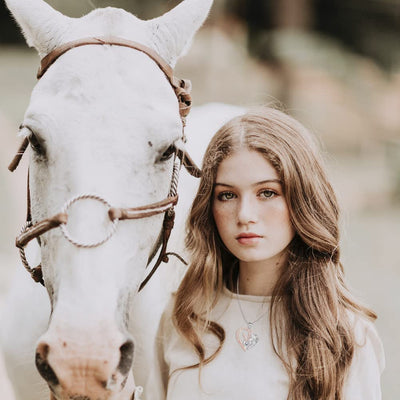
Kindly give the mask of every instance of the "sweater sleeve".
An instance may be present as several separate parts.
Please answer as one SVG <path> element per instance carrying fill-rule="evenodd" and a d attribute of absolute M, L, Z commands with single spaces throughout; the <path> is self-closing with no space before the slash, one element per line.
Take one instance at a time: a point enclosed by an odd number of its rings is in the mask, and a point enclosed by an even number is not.
<path fill-rule="evenodd" d="M 355 337 L 356 343 L 353 360 L 350 368 L 349 373 L 344 390 L 344 400 L 382 400 L 380 378 L 385 366 L 385 357 L 382 343 L 374 326 L 371 322 L 360 317 L 356 319 L 355 328 Z"/>
<path fill-rule="evenodd" d="M 169 374 L 169 367 L 165 360 L 165 348 L 167 344 L 167 341 L 171 334 L 172 324 L 172 318 L 173 300 L 172 298 L 162 315 L 154 344 L 154 360 L 149 373 L 145 386 L 145 391 L 143 395 L 144 400 L 164 400 L 167 398 L 167 394 Z"/>

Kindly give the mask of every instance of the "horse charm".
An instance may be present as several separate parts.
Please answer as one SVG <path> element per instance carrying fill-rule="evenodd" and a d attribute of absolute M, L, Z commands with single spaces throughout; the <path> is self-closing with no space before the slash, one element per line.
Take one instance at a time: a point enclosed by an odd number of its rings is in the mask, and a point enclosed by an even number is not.
<path fill-rule="evenodd" d="M 241 348 L 245 351 L 247 351 L 256 346 L 256 345 L 259 341 L 259 339 L 258 335 L 254 332 L 253 333 L 252 326 L 254 324 L 248 323 L 247 327 L 242 327 L 238 329 L 237 329 L 235 337 Z"/>

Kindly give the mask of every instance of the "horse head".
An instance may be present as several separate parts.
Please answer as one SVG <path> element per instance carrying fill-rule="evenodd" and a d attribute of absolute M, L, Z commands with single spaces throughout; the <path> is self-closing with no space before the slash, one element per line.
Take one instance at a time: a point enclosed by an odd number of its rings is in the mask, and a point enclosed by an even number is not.
<path fill-rule="evenodd" d="M 165 199 L 169 192 L 174 161 L 174 149 L 182 147 L 182 120 L 176 93 L 156 61 L 143 52 L 119 45 L 87 45 L 69 49 L 50 65 L 35 87 L 21 127 L 21 134 L 29 140 L 31 148 L 30 171 L 30 203 L 33 223 L 44 220 L 62 211 L 69 219 L 63 223 L 64 232 L 60 229 L 52 229 L 40 236 L 41 261 L 44 283 L 48 292 L 52 309 L 48 330 L 40 339 L 36 351 L 37 367 L 57 399 L 126 399 L 132 394 L 134 384 L 130 373 L 134 350 L 134 342 L 128 331 L 131 306 L 162 228 L 163 214 L 120 222 L 116 228 L 107 211 L 111 205 L 117 209 L 144 206 Z M 116 38 L 139 43 L 154 51 L 172 68 L 188 47 L 195 33 L 207 16 L 213 0 L 185 0 L 172 10 L 159 18 L 144 22 L 124 10 L 113 8 L 98 9 L 78 19 L 66 17 L 41 0 L 6 0 L 7 5 L 20 26 L 29 45 L 36 48 L 41 58 L 68 43 L 85 38 Z M 89 243 L 101 243 L 111 230 L 115 230 L 114 236 L 99 246 L 83 245 Z"/>

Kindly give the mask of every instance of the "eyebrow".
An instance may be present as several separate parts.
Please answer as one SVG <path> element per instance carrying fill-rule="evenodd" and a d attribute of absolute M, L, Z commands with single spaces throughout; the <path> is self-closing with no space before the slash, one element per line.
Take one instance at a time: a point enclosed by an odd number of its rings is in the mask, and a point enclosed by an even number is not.
<path fill-rule="evenodd" d="M 282 181 L 278 179 L 268 179 L 258 182 L 255 183 L 251 186 L 256 186 L 268 183 L 275 183 L 282 184 Z M 219 186 L 223 186 L 227 187 L 232 188 L 235 186 L 224 183 L 216 182 L 214 185 L 214 187 Z"/>

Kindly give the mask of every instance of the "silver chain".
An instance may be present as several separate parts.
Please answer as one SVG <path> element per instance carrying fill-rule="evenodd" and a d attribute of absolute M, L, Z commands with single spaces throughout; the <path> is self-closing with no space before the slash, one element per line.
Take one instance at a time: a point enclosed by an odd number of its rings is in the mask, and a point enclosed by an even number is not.
<path fill-rule="evenodd" d="M 242 307 L 239 296 L 239 276 L 237 280 L 236 291 L 236 296 L 241 314 L 243 319 L 246 323 L 249 328 L 250 328 L 263 317 L 267 314 L 268 310 L 269 309 L 266 310 L 253 321 L 248 321 L 246 317 L 242 308 Z M 265 304 L 265 302 L 262 303 Z"/>

